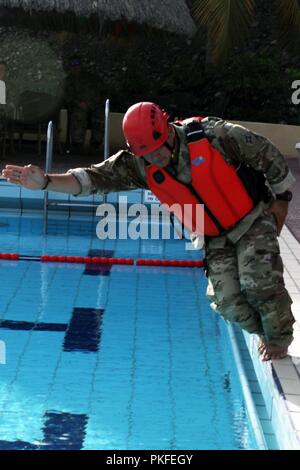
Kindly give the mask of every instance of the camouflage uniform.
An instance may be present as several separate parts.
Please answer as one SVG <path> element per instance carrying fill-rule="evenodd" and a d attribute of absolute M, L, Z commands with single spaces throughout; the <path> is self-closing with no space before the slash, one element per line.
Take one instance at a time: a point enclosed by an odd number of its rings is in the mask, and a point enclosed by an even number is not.
<path fill-rule="evenodd" d="M 212 307 L 218 310 L 225 319 L 237 323 L 248 332 L 260 334 L 269 343 L 288 346 L 292 340 L 292 327 L 294 320 L 291 310 L 291 299 L 284 286 L 282 261 L 279 252 L 275 219 L 273 215 L 265 215 L 264 211 L 270 206 L 272 200 L 268 202 L 260 201 L 250 213 L 224 236 L 206 238 L 206 255 L 209 282 L 207 293 L 212 303 Z M 215 118 L 207 118 L 202 121 L 208 138 L 214 147 L 219 150 L 228 163 L 241 162 L 265 174 L 267 182 L 273 193 L 281 193 L 290 188 L 294 180 L 283 156 L 269 140 L 240 126 Z M 135 157 L 127 151 L 121 151 L 104 162 L 86 169 L 69 170 L 80 182 L 82 189 L 81 195 L 99 192 L 105 194 L 114 191 L 129 190 L 139 188 L 147 188 L 144 159 Z M 184 132 L 182 128 L 173 124 L 180 143 L 179 151 L 175 158 L 175 165 L 177 169 L 177 178 L 184 183 L 191 183 L 189 155 Z"/>
<path fill-rule="evenodd" d="M 98 77 L 82 71 L 78 74 L 69 74 L 65 81 L 64 100 L 69 111 L 69 117 L 70 121 L 69 125 L 71 142 L 83 145 L 86 131 L 90 124 L 91 130 L 91 143 L 101 144 L 103 132 L 104 98 L 101 102 L 100 86 Z M 82 109 L 79 105 L 80 102 L 86 102 L 86 109 Z"/>
<path fill-rule="evenodd" d="M 239 323 L 241 327 L 251 333 L 256 333 L 263 337 L 269 343 L 281 345 L 289 345 L 292 340 L 292 326 L 294 321 L 291 309 L 292 301 L 284 285 L 283 274 L 283 264 L 280 256 L 275 217 L 272 214 L 268 216 L 262 215 L 257 218 L 249 230 L 235 243 L 230 242 L 226 237 L 219 237 L 220 246 L 216 247 L 208 242 L 206 249 L 206 255 L 209 281 L 207 294 L 211 301 L 211 305 L 214 309 L 219 311 L 226 320 Z"/>

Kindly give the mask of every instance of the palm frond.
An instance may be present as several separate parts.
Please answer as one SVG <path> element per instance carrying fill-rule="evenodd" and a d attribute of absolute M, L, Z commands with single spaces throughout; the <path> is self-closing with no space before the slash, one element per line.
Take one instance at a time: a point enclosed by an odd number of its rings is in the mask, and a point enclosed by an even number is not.
<path fill-rule="evenodd" d="M 255 0 L 194 0 L 192 8 L 192 15 L 197 25 L 205 25 L 207 28 L 209 41 L 211 46 L 212 62 L 216 65 L 224 63 L 230 51 L 245 38 L 250 25 L 253 19 L 255 10 Z"/>
<path fill-rule="evenodd" d="M 296 0 L 277 0 L 277 9 L 276 13 L 277 21 L 279 28 L 279 39 L 283 46 L 287 46 L 293 49 L 299 53 L 300 41 L 300 1 Z"/>

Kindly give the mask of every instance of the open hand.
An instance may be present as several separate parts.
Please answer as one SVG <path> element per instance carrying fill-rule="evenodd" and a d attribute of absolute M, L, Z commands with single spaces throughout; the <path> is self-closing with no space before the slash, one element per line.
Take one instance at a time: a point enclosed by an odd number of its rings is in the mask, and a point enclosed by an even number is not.
<path fill-rule="evenodd" d="M 40 189 L 44 187 L 45 181 L 45 176 L 44 171 L 40 167 L 30 164 L 23 167 L 15 165 L 6 165 L 2 172 L 2 176 L 7 179 L 10 183 L 17 184 L 29 189 Z"/>

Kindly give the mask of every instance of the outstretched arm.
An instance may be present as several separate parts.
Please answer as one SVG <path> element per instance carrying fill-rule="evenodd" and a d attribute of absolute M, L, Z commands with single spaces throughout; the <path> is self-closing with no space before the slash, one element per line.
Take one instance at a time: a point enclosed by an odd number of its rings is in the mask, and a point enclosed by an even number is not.
<path fill-rule="evenodd" d="M 144 163 L 141 158 L 136 158 L 127 151 L 121 151 L 99 164 L 92 165 L 88 168 L 80 168 L 70 169 L 66 174 L 49 174 L 50 182 L 41 167 L 33 165 L 21 166 L 11 165 L 7 165 L 1 175 L 10 182 L 24 187 L 30 189 L 46 189 L 51 191 L 62 192 L 82 196 L 99 193 L 106 194 L 112 192 L 137 189 L 138 188 L 148 188 L 145 175 Z"/>
<path fill-rule="evenodd" d="M 71 174 L 49 174 L 49 182 L 44 170 L 37 166 L 31 164 L 24 166 L 8 165 L 7 164 L 1 175 L 11 183 L 22 186 L 29 189 L 45 189 L 45 185 L 47 184 L 47 190 L 67 193 L 75 195 L 81 193 L 81 186 L 77 179 Z"/>

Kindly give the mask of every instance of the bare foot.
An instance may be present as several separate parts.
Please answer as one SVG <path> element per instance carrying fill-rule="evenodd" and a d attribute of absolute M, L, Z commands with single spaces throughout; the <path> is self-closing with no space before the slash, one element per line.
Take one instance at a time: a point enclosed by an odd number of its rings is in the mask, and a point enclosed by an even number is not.
<path fill-rule="evenodd" d="M 266 344 L 265 342 L 265 347 L 260 354 L 261 354 L 261 360 L 264 361 L 274 360 L 278 359 L 282 359 L 287 356 L 288 350 L 288 346 L 277 345 L 273 344 Z"/>
<path fill-rule="evenodd" d="M 261 355 L 264 353 L 267 347 L 267 344 L 265 339 L 261 336 L 260 335 L 259 340 L 257 348 L 258 354 Z"/>

